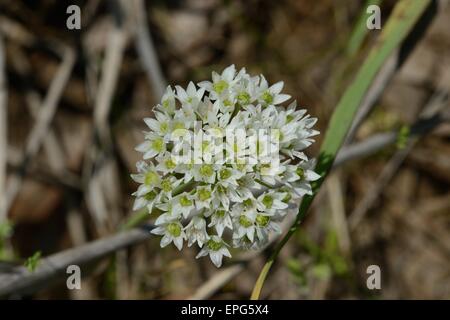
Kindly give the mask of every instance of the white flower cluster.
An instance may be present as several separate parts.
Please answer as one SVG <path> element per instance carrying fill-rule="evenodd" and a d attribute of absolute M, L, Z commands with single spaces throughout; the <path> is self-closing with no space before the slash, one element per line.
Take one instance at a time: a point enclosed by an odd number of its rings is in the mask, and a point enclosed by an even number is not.
<path fill-rule="evenodd" d="M 196 243 L 201 249 L 197 257 L 209 255 L 213 263 L 218 267 L 222 264 L 223 256 L 231 257 L 228 244 L 224 239 L 226 234 L 231 234 L 231 243 L 234 248 L 255 249 L 265 245 L 271 232 L 280 233 L 280 223 L 287 213 L 288 205 L 292 200 L 312 193 L 310 182 L 321 178 L 314 170 L 314 160 L 309 158 L 302 152 L 315 141 L 311 138 L 319 133 L 312 129 L 317 120 L 306 114 L 306 110 L 296 110 L 296 101 L 285 107 L 279 105 L 291 98 L 282 92 L 283 81 L 270 86 L 263 75 L 252 77 L 243 69 L 238 72 L 232 64 L 220 74 L 212 72 L 212 81 L 203 81 L 196 85 L 190 82 L 186 90 L 177 85 L 175 91 L 169 86 L 161 101 L 154 109 L 154 118 L 143 119 L 151 131 L 145 132 L 145 141 L 135 149 L 143 154 L 143 160 L 137 163 L 138 173 L 131 176 L 140 185 L 135 195 L 134 211 L 145 208 L 151 213 L 158 214 L 152 233 L 162 236 L 161 248 L 173 242 L 180 251 L 185 241 L 189 247 Z M 201 154 L 187 159 L 180 160 L 179 153 L 181 149 L 192 151 L 194 147 L 187 137 L 198 136 L 200 132 L 203 138 L 200 143 Z M 245 130 L 244 142 L 225 141 L 225 132 Z M 229 155 L 252 154 L 251 149 L 258 157 L 239 158 L 231 162 Z M 211 155 L 217 156 L 218 153 L 225 154 L 227 158 L 211 161 Z M 262 130 L 268 134 L 260 136 L 256 133 Z M 275 143 L 277 147 L 275 157 L 272 147 Z M 264 139 L 272 139 L 264 145 Z M 266 149 L 272 150 L 269 157 Z"/>

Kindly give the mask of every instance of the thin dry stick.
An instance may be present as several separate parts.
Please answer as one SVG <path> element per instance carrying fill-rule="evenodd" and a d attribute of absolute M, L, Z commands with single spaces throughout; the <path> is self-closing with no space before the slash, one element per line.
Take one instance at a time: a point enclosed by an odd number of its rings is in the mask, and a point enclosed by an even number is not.
<path fill-rule="evenodd" d="M 339 174 L 340 169 L 336 171 L 339 171 L 330 176 L 326 184 L 328 192 L 329 201 L 331 209 L 331 214 L 335 230 L 337 234 L 339 247 L 341 252 L 346 256 L 350 256 L 351 248 L 351 242 L 348 227 L 347 218 L 345 212 L 345 198 L 344 193 L 342 189 L 341 180 Z"/>
<path fill-rule="evenodd" d="M 53 130 L 50 128 L 46 137 L 43 142 L 43 149 L 46 155 L 49 167 L 52 171 L 59 172 L 63 172 L 65 168 L 64 159 L 64 153 Z M 38 116 L 39 112 L 39 107 L 41 103 L 37 93 L 31 93 L 27 94 L 26 98 L 31 115 L 36 120 Z"/>
<path fill-rule="evenodd" d="M 418 137 L 414 137 L 409 140 L 407 146 L 402 149 L 398 150 L 383 169 L 372 188 L 370 188 L 364 197 L 351 214 L 349 219 L 350 227 L 353 231 L 374 204 L 390 180 L 394 177 L 398 170 L 417 141 Z M 423 111 L 423 114 L 430 116 L 430 112 L 435 113 L 444 107 L 448 105 L 448 98 L 446 94 L 439 93 L 434 95 Z"/>
<path fill-rule="evenodd" d="M 245 261 L 240 263 L 236 264 L 219 271 L 205 283 L 199 288 L 196 291 L 193 295 L 188 298 L 188 300 L 203 300 L 207 299 L 213 295 L 217 290 L 221 288 L 228 283 L 238 275 L 245 269 Z"/>
<path fill-rule="evenodd" d="M 105 51 L 106 56 L 102 68 L 102 74 L 95 102 L 94 117 L 94 122 L 102 143 L 105 147 L 111 144 L 108 119 L 114 92 L 116 87 L 124 50 L 126 45 L 127 37 L 127 31 L 120 25 L 114 24 L 112 31 L 109 35 L 109 39 Z M 98 228 L 103 229 L 102 233 L 106 232 L 104 225 L 108 219 L 107 214 L 108 210 L 106 202 L 105 188 L 111 183 L 102 183 L 106 177 L 112 177 L 116 174 L 110 170 L 114 168 L 111 165 L 103 166 L 91 176 L 88 186 L 87 197 L 87 202 L 90 210 L 93 214 Z M 93 159 L 99 159 L 103 154 L 95 144 L 91 152 Z M 108 163 L 113 160 L 109 159 Z"/>
<path fill-rule="evenodd" d="M 35 124 L 30 133 L 27 140 L 25 150 L 23 157 L 23 168 L 26 170 L 28 164 L 38 152 L 47 133 L 61 97 L 64 89 L 69 79 L 75 60 L 75 54 L 71 48 L 64 48 L 62 57 L 62 61 L 58 70 L 50 85 L 50 86 L 41 108 Z M 6 191 L 6 203 L 0 214 L 0 218 L 6 218 L 7 213 L 17 194 L 20 189 L 23 177 L 14 175 L 8 184 Z"/>
<path fill-rule="evenodd" d="M 162 96 L 167 85 L 158 61 L 158 56 L 151 38 L 146 16 L 146 11 L 145 2 L 142 0 L 135 0 L 127 3 L 131 5 L 135 23 L 135 44 L 141 61 L 146 71 L 149 81 L 153 88 L 153 93 L 157 96 L 158 100 Z"/>
<path fill-rule="evenodd" d="M 27 173 L 29 173 L 30 177 L 34 179 L 44 181 L 45 183 L 54 184 L 60 187 L 63 187 L 80 191 L 82 187 L 81 181 L 79 177 L 75 174 L 70 172 L 71 171 L 56 172 L 49 167 L 47 163 L 40 160 L 36 160 L 31 163 L 27 168 Z M 9 146 L 7 154 L 8 168 L 16 174 L 20 175 L 20 171 L 23 170 L 23 155 L 22 151 L 12 146 Z"/>
<path fill-rule="evenodd" d="M 115 1 L 111 3 L 115 19 L 112 32 L 110 35 L 106 49 L 106 56 L 105 61 L 102 67 L 102 78 L 99 85 L 95 107 L 94 116 L 94 122 L 96 126 L 97 133 L 100 138 L 100 146 L 94 145 L 98 152 L 105 161 L 91 178 L 89 185 L 89 196 L 94 202 L 96 211 L 94 213 L 102 219 L 98 221 L 103 232 L 107 231 L 105 227 L 106 222 L 111 221 L 114 226 L 119 222 L 121 195 L 116 160 L 113 153 L 108 153 L 111 149 L 112 141 L 108 117 L 110 113 L 112 101 L 117 84 L 126 45 L 128 37 L 128 33 L 125 27 L 129 17 L 124 10 L 123 2 Z M 117 294 L 119 298 L 125 298 L 128 290 L 128 282 L 126 277 L 127 271 L 125 251 L 116 253 L 116 260 Z"/>
<path fill-rule="evenodd" d="M 61 278 L 66 274 L 66 270 L 69 265 L 73 265 L 84 266 L 92 262 L 102 258 L 112 253 L 143 241 L 147 239 L 151 236 L 149 231 L 152 228 L 147 226 L 116 234 L 116 235 L 101 239 L 73 249 L 66 250 L 50 256 L 41 260 L 33 273 L 26 268 L 22 266 L 14 268 L 11 272 L 0 274 L 0 297 L 19 296 L 32 293 L 46 287 L 52 282 Z"/>
<path fill-rule="evenodd" d="M 5 211 L 6 206 L 5 189 L 6 180 L 7 160 L 7 151 L 8 147 L 7 136 L 7 98 L 6 77 L 5 56 L 5 52 L 3 42 L 2 34 L 0 32 L 0 223 L 2 223 L 6 217 Z"/>

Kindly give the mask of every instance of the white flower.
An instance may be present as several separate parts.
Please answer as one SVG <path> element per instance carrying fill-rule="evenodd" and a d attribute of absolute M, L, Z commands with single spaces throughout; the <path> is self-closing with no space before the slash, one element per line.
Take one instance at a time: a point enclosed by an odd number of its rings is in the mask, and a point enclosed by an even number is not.
<path fill-rule="evenodd" d="M 195 85 L 192 81 L 188 85 L 187 90 L 185 90 L 181 87 L 176 85 L 177 97 L 179 100 L 183 105 L 183 106 L 196 107 L 200 102 L 201 101 L 205 91 L 205 88 L 201 88 L 197 90 Z"/>
<path fill-rule="evenodd" d="M 211 188 L 211 186 L 207 185 L 209 186 L 201 186 L 196 188 L 195 199 L 195 201 L 196 209 L 199 210 L 203 208 L 209 209 L 210 207 L 211 202 L 213 199 L 213 194 Z"/>
<path fill-rule="evenodd" d="M 272 219 L 275 218 L 271 215 L 263 213 L 258 213 L 255 219 L 256 230 L 256 234 L 259 242 L 260 247 L 266 244 L 267 244 L 269 235 L 272 231 L 273 232 L 278 235 L 282 233 L 280 226 Z"/>
<path fill-rule="evenodd" d="M 223 256 L 232 257 L 229 251 L 226 247 L 226 243 L 220 237 L 216 236 L 212 236 L 196 257 L 197 258 L 209 255 L 211 260 L 216 267 L 221 267 L 222 263 Z"/>
<path fill-rule="evenodd" d="M 181 250 L 184 240 L 188 239 L 188 246 L 197 243 L 202 249 L 198 256 L 209 255 L 216 266 L 221 266 L 223 256 L 230 256 L 225 240 L 229 235 L 234 246 L 245 250 L 260 248 L 266 244 L 270 235 L 281 233 L 279 225 L 288 213 L 287 208 L 291 202 L 313 192 L 311 183 L 321 177 L 314 172 L 315 160 L 307 158 L 305 149 L 311 145 L 319 132 L 313 129 L 317 119 L 308 115 L 306 109 L 298 109 L 295 101 L 286 106 L 281 105 L 291 97 L 283 92 L 283 81 L 270 85 L 264 76 L 252 76 L 243 68 L 237 72 L 232 64 L 220 73 L 213 72 L 211 81 L 204 81 L 197 84 L 190 82 L 186 89 L 176 85 L 174 90 L 168 86 L 160 102 L 154 109 L 153 117 L 143 119 L 150 131 L 145 132 L 144 141 L 136 147 L 145 161 L 137 162 L 137 173 L 130 176 L 139 185 L 133 194 L 136 198 L 133 206 L 134 210 L 145 209 L 150 213 L 157 207 L 159 214 L 155 222 L 154 234 L 162 235 L 161 246 L 165 246 L 172 242 Z"/>
<path fill-rule="evenodd" d="M 217 209 L 211 216 L 211 221 L 208 227 L 214 227 L 216 230 L 218 236 L 221 237 L 225 228 L 233 229 L 232 221 L 229 213 L 226 211 L 222 209 Z"/>
<path fill-rule="evenodd" d="M 143 153 L 144 153 L 143 158 L 146 160 L 154 157 L 157 155 L 162 153 L 166 151 L 166 145 L 163 137 L 153 133 L 148 133 L 146 136 L 146 141 L 136 147 L 136 151 Z"/>
<path fill-rule="evenodd" d="M 185 228 L 186 235 L 188 240 L 188 245 L 189 247 L 196 242 L 200 246 L 198 247 L 202 247 L 204 243 L 208 240 L 209 240 L 209 236 L 206 231 L 206 223 L 205 219 L 199 216 L 195 216 Z"/>
<path fill-rule="evenodd" d="M 155 133 L 160 136 L 165 137 L 167 138 L 163 140 L 168 140 L 169 137 L 171 132 L 171 117 L 168 115 L 161 112 L 154 112 L 156 119 L 150 118 L 144 118 L 144 121 L 149 128 Z"/>
<path fill-rule="evenodd" d="M 310 182 L 319 180 L 321 176 L 312 170 L 315 166 L 315 159 L 310 160 L 301 162 L 295 166 L 289 166 L 288 174 L 286 174 L 286 179 L 287 183 L 291 186 L 296 194 L 301 197 L 307 194 L 312 196 L 312 188 Z"/>
<path fill-rule="evenodd" d="M 162 248 L 173 242 L 178 249 L 181 250 L 183 246 L 183 242 L 186 238 L 185 231 L 184 233 L 182 224 L 178 221 L 173 221 L 157 227 L 150 232 L 157 235 L 163 235 L 160 244 Z"/>
<path fill-rule="evenodd" d="M 205 163 L 203 164 L 194 164 L 193 171 L 192 169 L 192 174 L 194 178 L 195 181 L 204 182 L 212 184 L 215 183 L 217 166 L 213 164 L 209 164 Z"/>
<path fill-rule="evenodd" d="M 285 193 L 270 191 L 260 195 L 257 200 L 257 204 L 260 211 L 273 212 L 276 210 L 282 210 L 287 208 L 288 204 L 282 201 L 286 197 Z"/>
<path fill-rule="evenodd" d="M 184 218 L 187 218 L 191 212 L 194 208 L 194 203 L 193 196 L 186 192 L 183 193 L 171 199 L 171 201 L 173 205 L 173 212 L 176 214 L 180 213 L 181 214 L 182 214 Z"/>
<path fill-rule="evenodd" d="M 230 93 L 230 89 L 236 81 L 234 78 L 236 73 L 235 66 L 231 65 L 224 70 L 221 75 L 215 72 L 212 73 L 212 81 L 203 81 L 199 83 L 199 87 L 203 88 L 210 93 L 210 99 L 215 100 L 219 100 L 225 97 Z"/>
<path fill-rule="evenodd" d="M 157 109 L 167 113 L 169 114 L 173 114 L 174 110 L 175 112 L 176 104 L 175 99 L 175 95 L 171 87 L 169 86 L 168 86 L 161 100 L 161 104 L 156 107 Z"/>
<path fill-rule="evenodd" d="M 234 213 L 236 214 L 233 219 L 233 232 L 234 230 L 233 238 L 241 238 L 245 236 L 253 243 L 255 231 L 255 227 L 256 211 L 241 211 L 238 213 Z"/>
<path fill-rule="evenodd" d="M 165 174 L 174 172 L 177 167 L 177 164 L 176 157 L 172 156 L 173 155 L 169 152 L 165 152 L 156 157 L 158 163 L 157 167 L 156 165 L 157 170 Z"/>
<path fill-rule="evenodd" d="M 182 181 L 171 175 L 169 175 L 162 179 L 160 185 L 161 191 L 160 189 L 161 194 L 165 196 L 170 199 L 171 197 L 172 199 L 172 192 L 180 185 Z"/>
<path fill-rule="evenodd" d="M 277 105 L 282 103 L 290 99 L 290 95 L 279 93 L 282 91 L 284 84 L 282 81 L 276 83 L 269 87 L 267 82 L 265 78 L 261 74 L 261 79 L 259 91 L 259 99 L 260 103 L 267 105 Z"/>

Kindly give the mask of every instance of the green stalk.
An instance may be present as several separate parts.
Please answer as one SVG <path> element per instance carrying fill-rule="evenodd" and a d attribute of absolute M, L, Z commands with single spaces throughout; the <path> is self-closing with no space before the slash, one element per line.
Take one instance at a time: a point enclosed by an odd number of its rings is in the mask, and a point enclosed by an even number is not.
<path fill-rule="evenodd" d="M 262 288 L 269 271 L 281 250 L 293 234 L 297 231 L 326 175 L 327 175 L 351 125 L 354 116 L 361 102 L 375 77 L 377 73 L 396 48 L 401 44 L 417 21 L 428 6 L 431 0 L 402 0 L 398 1 L 381 34 L 353 81 L 340 100 L 332 116 L 323 142 L 321 148 L 316 168 L 316 172 L 321 175 L 321 179 L 317 181 L 313 186 L 313 195 L 304 197 L 302 201 L 296 218 L 292 226 L 287 233 L 277 245 L 260 273 L 253 290 L 251 297 L 252 300 L 259 299 Z"/>

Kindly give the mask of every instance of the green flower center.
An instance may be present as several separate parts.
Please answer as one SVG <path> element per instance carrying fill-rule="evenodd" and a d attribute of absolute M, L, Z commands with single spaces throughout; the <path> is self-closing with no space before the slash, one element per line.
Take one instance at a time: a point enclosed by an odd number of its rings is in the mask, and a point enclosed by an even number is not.
<path fill-rule="evenodd" d="M 149 201 L 153 201 L 155 199 L 156 195 L 157 194 L 153 192 L 149 192 L 151 193 L 148 193 L 144 196 L 145 200 Z"/>
<path fill-rule="evenodd" d="M 291 200 L 292 196 L 288 191 L 286 195 L 282 200 L 283 202 L 287 203 Z"/>
<path fill-rule="evenodd" d="M 175 223 L 171 223 L 167 225 L 167 230 L 172 236 L 176 237 L 180 236 L 181 232 L 181 228 L 179 224 Z"/>
<path fill-rule="evenodd" d="M 243 105 L 248 105 L 250 102 L 251 97 L 250 97 L 249 93 L 244 91 L 245 92 L 240 92 L 237 97 L 238 101 Z"/>
<path fill-rule="evenodd" d="M 277 129 L 273 129 L 272 132 L 272 136 L 273 136 L 275 140 L 280 140 L 280 138 L 282 135 L 281 130 Z"/>
<path fill-rule="evenodd" d="M 227 99 L 223 101 L 224 106 L 230 107 L 234 105 L 233 104 L 229 99 Z"/>
<path fill-rule="evenodd" d="M 241 215 L 239 218 L 239 224 L 246 228 L 250 227 L 251 225 L 252 227 L 252 223 L 245 215 Z"/>
<path fill-rule="evenodd" d="M 221 179 L 225 180 L 226 179 L 230 178 L 232 175 L 232 174 L 231 170 L 227 169 L 222 169 L 219 174 Z"/>
<path fill-rule="evenodd" d="M 168 123 L 166 122 L 162 122 L 160 125 L 160 131 L 163 133 L 167 133 L 168 131 Z"/>
<path fill-rule="evenodd" d="M 288 116 L 287 114 L 286 121 L 288 123 L 289 123 L 295 118 L 293 116 L 289 114 Z"/>
<path fill-rule="evenodd" d="M 183 123 L 181 122 L 175 122 L 173 125 L 173 129 L 176 130 L 181 129 L 185 129 L 185 127 Z"/>
<path fill-rule="evenodd" d="M 221 94 L 224 90 L 228 88 L 228 84 L 225 80 L 221 80 L 213 84 L 213 88 L 216 93 Z"/>
<path fill-rule="evenodd" d="M 305 178 L 304 177 L 304 175 L 305 173 L 303 168 L 300 167 L 296 169 L 296 173 L 300 178 L 301 179 Z"/>
<path fill-rule="evenodd" d="M 157 184 L 157 183 L 159 180 L 159 176 L 156 172 L 150 171 L 145 174 L 144 183 L 145 185 L 150 186 Z"/>
<path fill-rule="evenodd" d="M 222 218 L 225 216 L 225 210 L 217 210 L 215 214 L 216 214 L 217 217 Z"/>
<path fill-rule="evenodd" d="M 272 207 L 273 203 L 273 198 L 271 196 L 267 195 L 265 197 L 264 195 L 262 202 L 266 208 L 270 209 Z"/>
<path fill-rule="evenodd" d="M 253 206 L 251 205 L 253 204 L 251 199 L 247 199 L 243 201 L 244 206 L 248 208 Z"/>
<path fill-rule="evenodd" d="M 192 205 L 192 200 L 190 200 L 187 196 L 183 196 L 180 198 L 180 202 L 181 206 L 186 207 L 188 207 Z"/>
<path fill-rule="evenodd" d="M 217 242 L 211 239 L 207 242 L 207 244 L 208 248 L 213 251 L 217 251 L 221 249 L 223 247 L 223 243 L 221 242 Z"/>
<path fill-rule="evenodd" d="M 261 227 L 263 227 L 267 226 L 270 220 L 270 217 L 268 216 L 261 215 L 257 215 L 256 220 L 257 225 Z"/>
<path fill-rule="evenodd" d="M 153 140 L 152 145 L 152 147 L 155 151 L 160 152 L 163 150 L 164 142 L 162 138 L 156 138 L 158 139 Z"/>
<path fill-rule="evenodd" d="M 214 171 L 212 165 L 206 164 L 201 166 L 199 171 L 202 176 L 204 176 L 209 177 L 213 175 Z"/>
<path fill-rule="evenodd" d="M 208 141 L 203 141 L 202 144 L 202 151 L 207 151 L 208 148 L 210 144 Z"/>
<path fill-rule="evenodd" d="M 163 191 L 167 193 L 172 191 L 172 185 L 170 179 L 164 179 L 161 184 L 161 187 Z"/>
<path fill-rule="evenodd" d="M 169 99 L 165 99 L 167 100 L 162 101 L 162 106 L 166 109 L 168 109 L 170 105 L 170 103 Z"/>
<path fill-rule="evenodd" d="M 174 169 L 176 167 L 176 163 L 171 159 L 166 159 L 164 163 L 167 169 L 168 168 L 170 170 Z"/>
<path fill-rule="evenodd" d="M 200 189 L 197 191 L 198 195 L 198 196 L 201 201 L 205 201 L 211 198 L 211 192 L 209 190 L 205 189 Z"/>
<path fill-rule="evenodd" d="M 267 104 L 271 104 L 273 101 L 273 97 L 271 93 L 267 90 L 262 94 L 262 100 Z"/>

